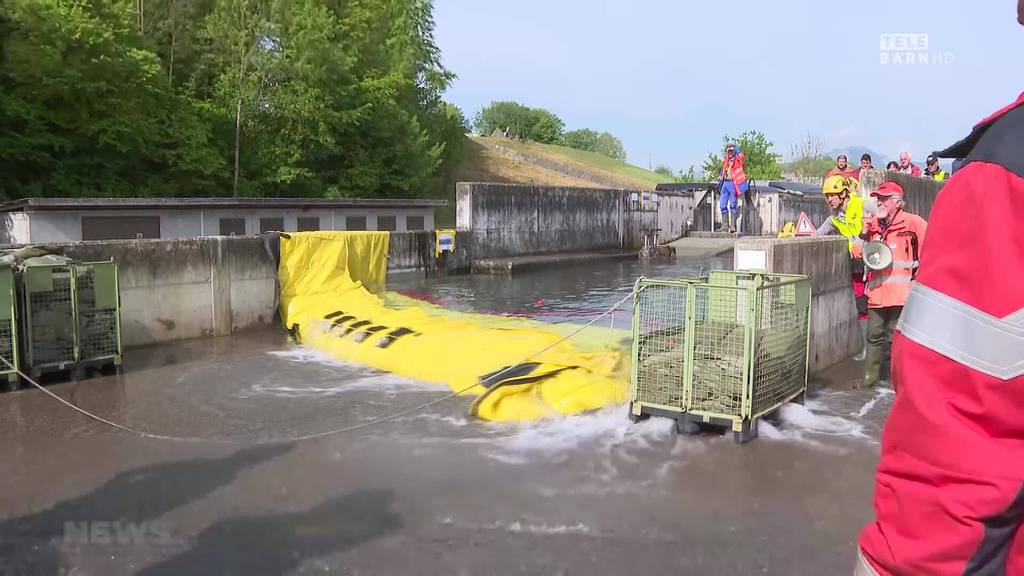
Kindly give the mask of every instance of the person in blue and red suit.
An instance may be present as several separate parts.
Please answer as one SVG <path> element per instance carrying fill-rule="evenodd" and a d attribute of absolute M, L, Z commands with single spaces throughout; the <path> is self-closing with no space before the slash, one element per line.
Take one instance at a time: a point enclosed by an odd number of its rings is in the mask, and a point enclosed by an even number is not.
<path fill-rule="evenodd" d="M 920 270 L 904 308 L 893 342 L 895 400 L 884 429 L 874 500 L 876 519 L 862 531 L 856 575 L 1024 575 L 1024 288 L 1024 145 L 1024 96 L 976 125 L 969 136 L 936 155 L 964 160 L 940 193 L 930 214 L 928 236 L 922 248 Z M 1024 0 L 1018 0 L 1018 21 L 1024 26 Z"/>
<path fill-rule="evenodd" d="M 749 191 L 749 185 L 744 170 L 744 155 L 741 149 L 733 144 L 727 144 L 720 179 L 721 184 L 720 197 L 720 208 L 723 223 L 727 222 L 731 233 L 736 233 L 737 198 Z"/>

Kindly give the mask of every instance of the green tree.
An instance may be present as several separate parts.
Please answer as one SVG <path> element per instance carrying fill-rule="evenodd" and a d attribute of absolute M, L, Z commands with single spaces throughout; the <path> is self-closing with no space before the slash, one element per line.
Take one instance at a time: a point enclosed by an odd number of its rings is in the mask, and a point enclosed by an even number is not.
<path fill-rule="evenodd" d="M 217 169 L 218 159 L 207 145 L 209 134 L 188 101 L 175 95 L 161 70 L 160 59 L 146 48 L 136 14 L 111 1 L 59 2 L 48 0 L 10 0 L 3 5 L 4 49 L 0 64 L 0 158 L 5 168 L 0 190 L 7 198 L 34 195 L 57 196 L 117 196 L 167 193 L 167 182 L 181 175 L 186 182 Z"/>
<path fill-rule="evenodd" d="M 601 154 L 622 161 L 626 161 L 626 155 L 624 147 L 621 141 L 613 135 L 607 132 L 599 132 L 588 129 L 577 129 L 565 133 L 563 139 L 565 145 L 573 148 Z"/>
<path fill-rule="evenodd" d="M 747 177 L 751 179 L 764 180 L 779 179 L 782 174 L 781 156 L 772 150 L 774 143 L 766 138 L 761 132 L 751 130 L 734 137 L 727 135 L 723 136 L 723 150 L 728 143 L 738 145 L 744 154 L 744 170 Z M 710 152 L 702 165 L 705 179 L 709 181 L 719 181 L 722 165 L 722 157 L 721 153 Z"/>
<path fill-rule="evenodd" d="M 230 190 L 239 195 L 322 196 L 411 196 L 440 193 L 461 153 L 466 128 L 463 113 L 440 98 L 454 76 L 440 65 L 440 54 L 433 37 L 432 3 L 428 0 L 9 0 L 0 3 L 0 162 L 5 167 L 0 192 L 8 198 L 30 195 L 213 195 Z"/>
<path fill-rule="evenodd" d="M 694 183 L 703 182 L 706 180 L 701 175 L 696 174 L 696 169 L 694 165 L 690 165 L 686 173 L 680 170 L 677 179 L 683 183 Z"/>
<path fill-rule="evenodd" d="M 564 145 L 575 149 L 593 152 L 597 152 L 597 144 L 600 133 L 589 129 L 576 129 L 564 133 L 563 140 Z"/>
<path fill-rule="evenodd" d="M 478 133 L 489 136 L 496 131 L 503 132 L 508 129 L 510 137 L 524 139 L 529 139 L 537 142 L 553 144 L 562 142 L 564 123 L 558 116 L 548 110 L 531 108 L 516 102 L 506 101 L 496 101 L 483 108 L 476 114 L 473 124 Z"/>
<path fill-rule="evenodd" d="M 669 178 L 674 182 L 676 178 L 675 173 L 671 167 L 667 165 L 662 164 L 657 166 L 654 170 L 654 172 L 665 176 Z"/>
<path fill-rule="evenodd" d="M 785 166 L 786 172 L 802 179 L 821 179 L 828 171 L 834 167 L 834 160 L 825 155 L 825 145 L 823 140 L 808 133 L 801 137 L 799 141 L 790 146 L 790 160 Z"/>
<path fill-rule="evenodd" d="M 269 69 L 279 56 L 279 40 L 274 34 L 269 18 L 270 2 L 263 0 L 220 0 L 204 20 L 200 33 L 207 44 L 207 54 L 212 63 L 212 67 L 219 71 L 215 82 L 214 103 L 223 111 L 229 109 L 233 110 L 234 122 L 232 195 L 238 197 L 239 187 L 243 124 L 252 125 L 250 114 L 270 108 L 270 99 L 263 92 L 269 81 Z"/>
<path fill-rule="evenodd" d="M 532 125 L 529 132 L 529 139 L 537 142 L 549 144 L 557 144 L 561 142 L 564 129 L 564 122 L 556 115 L 544 109 L 536 109 L 531 111 L 532 121 Z"/>
<path fill-rule="evenodd" d="M 626 153 L 623 144 L 618 138 L 607 132 L 602 132 L 598 137 L 596 152 L 620 161 L 626 161 Z"/>
<path fill-rule="evenodd" d="M 527 138 L 532 127 L 533 118 L 530 108 L 516 102 L 506 101 L 496 101 L 478 111 L 474 118 L 473 125 L 477 132 L 488 137 L 496 130 L 500 132 L 509 131 L 511 137 Z"/>

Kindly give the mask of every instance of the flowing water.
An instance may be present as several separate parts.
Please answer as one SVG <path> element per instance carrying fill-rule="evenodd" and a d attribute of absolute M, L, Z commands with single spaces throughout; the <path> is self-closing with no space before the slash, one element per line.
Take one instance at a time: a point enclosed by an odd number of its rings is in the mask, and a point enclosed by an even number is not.
<path fill-rule="evenodd" d="M 362 574 L 619 574 L 629 571 L 731 574 L 825 574 L 850 572 L 857 531 L 870 517 L 873 470 L 882 423 L 893 397 L 888 390 L 848 390 L 860 366 L 852 362 L 817 377 L 818 388 L 805 405 L 785 407 L 777 423 L 762 422 L 758 441 L 737 447 L 729 436 L 678 437 L 670 421 L 654 419 L 631 425 L 623 405 L 584 415 L 524 424 L 487 424 L 466 417 L 469 399 L 457 398 L 383 424 L 302 443 L 288 440 L 380 418 L 441 398 L 448 390 L 342 362 L 290 343 L 279 329 L 130 350 L 123 375 L 49 386 L 51 390 L 83 408 L 132 427 L 194 440 L 175 442 L 136 438 L 82 417 L 32 389 L 0 396 L 0 574 L 222 574 L 345 573 Z M 390 288 L 458 310 L 529 316 L 552 322 L 586 322 L 629 293 L 637 276 L 669 278 L 693 276 L 729 262 L 713 258 L 665 264 L 605 263 L 506 277 L 464 276 L 430 279 L 407 275 L 390 278 Z M 622 311 L 614 322 L 625 329 L 630 313 Z"/>

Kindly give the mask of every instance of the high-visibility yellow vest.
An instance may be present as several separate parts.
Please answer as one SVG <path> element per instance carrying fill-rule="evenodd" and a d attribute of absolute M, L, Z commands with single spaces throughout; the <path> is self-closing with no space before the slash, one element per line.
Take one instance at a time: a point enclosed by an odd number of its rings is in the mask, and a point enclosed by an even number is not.
<path fill-rule="evenodd" d="M 833 224 L 842 236 L 846 237 L 850 241 L 851 247 L 854 240 L 858 238 L 862 231 L 863 209 L 863 199 L 858 196 L 851 196 L 848 198 L 843 220 L 834 215 L 831 218 Z"/>

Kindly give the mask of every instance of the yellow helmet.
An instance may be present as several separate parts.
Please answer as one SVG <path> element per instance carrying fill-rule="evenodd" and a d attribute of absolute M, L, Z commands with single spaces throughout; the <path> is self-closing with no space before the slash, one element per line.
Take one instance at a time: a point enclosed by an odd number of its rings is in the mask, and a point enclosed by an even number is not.
<path fill-rule="evenodd" d="M 859 183 L 856 179 L 838 174 L 827 177 L 824 182 L 822 191 L 824 195 L 835 194 L 840 194 L 845 191 L 851 195 L 855 195 L 859 189 Z"/>

